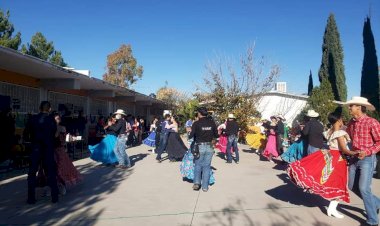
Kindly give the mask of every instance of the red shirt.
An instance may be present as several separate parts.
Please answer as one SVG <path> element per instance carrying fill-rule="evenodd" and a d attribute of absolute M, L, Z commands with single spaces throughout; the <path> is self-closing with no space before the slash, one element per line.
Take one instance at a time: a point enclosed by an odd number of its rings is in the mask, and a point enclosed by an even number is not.
<path fill-rule="evenodd" d="M 380 124 L 377 120 L 366 115 L 363 116 L 357 119 L 355 118 L 351 119 L 347 126 L 347 132 L 352 140 L 352 144 L 353 150 L 360 150 L 365 151 L 367 156 L 374 154 L 380 151 Z"/>

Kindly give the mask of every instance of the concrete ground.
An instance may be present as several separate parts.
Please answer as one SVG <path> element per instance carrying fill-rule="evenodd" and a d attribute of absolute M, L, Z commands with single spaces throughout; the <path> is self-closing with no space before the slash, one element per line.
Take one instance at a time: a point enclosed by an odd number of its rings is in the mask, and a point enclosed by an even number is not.
<path fill-rule="evenodd" d="M 327 201 L 317 196 L 305 193 L 290 182 L 284 171 L 284 165 L 277 165 L 261 159 L 257 154 L 253 153 L 244 145 L 239 146 L 241 155 L 240 164 L 226 164 L 219 156 L 214 156 L 212 164 L 215 169 L 216 183 L 206 192 L 192 190 L 192 184 L 183 180 L 179 172 L 179 162 L 171 163 L 167 161 L 158 164 L 149 147 L 144 145 L 127 150 L 134 163 L 134 168 L 126 170 L 102 166 L 88 158 L 80 160 L 74 163 L 84 177 L 84 181 L 79 185 L 69 190 L 65 196 L 61 196 L 58 204 L 50 204 L 50 197 L 41 197 L 42 190 L 38 191 L 37 203 L 33 205 L 26 205 L 27 181 L 24 175 L 0 181 L 0 225 L 125 225 L 138 226 L 163 225 L 167 226 L 176 225 L 181 225 L 266 226 L 298 226 L 359 225 L 365 220 L 363 203 L 357 196 L 351 193 L 351 204 L 341 204 L 339 209 L 345 216 L 344 220 L 326 216 L 326 209 Z M 380 179 L 373 179 L 373 191 L 380 197 Z"/>

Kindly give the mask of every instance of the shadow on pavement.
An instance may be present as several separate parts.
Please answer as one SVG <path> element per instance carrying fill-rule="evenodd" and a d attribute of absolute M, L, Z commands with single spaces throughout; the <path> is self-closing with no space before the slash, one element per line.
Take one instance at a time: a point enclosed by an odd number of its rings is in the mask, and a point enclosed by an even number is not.
<path fill-rule="evenodd" d="M 268 219 L 264 221 L 270 221 L 270 223 L 263 224 L 257 220 L 253 219 L 253 211 L 257 210 L 247 210 L 243 208 L 244 201 L 238 199 L 234 203 L 227 206 L 218 211 L 213 211 L 203 217 L 207 223 L 201 225 L 211 226 L 216 225 L 229 226 L 233 226 L 237 225 L 242 226 L 261 226 L 265 225 L 276 226 L 303 226 L 309 223 L 304 221 L 301 216 L 297 215 L 297 213 L 292 214 L 279 207 L 279 204 L 269 203 L 264 210 L 268 213 L 266 216 Z M 311 225 L 318 226 L 329 226 L 331 225 L 320 221 L 314 217 Z"/>
<path fill-rule="evenodd" d="M 144 158 L 148 156 L 148 154 L 144 154 L 140 153 L 141 154 L 138 154 L 130 156 L 131 165 L 134 166 L 136 162 L 143 160 Z"/>
<path fill-rule="evenodd" d="M 93 205 L 106 198 L 110 194 L 114 192 L 120 183 L 133 173 L 133 170 L 123 170 L 111 167 L 102 167 L 92 162 L 81 166 L 77 166 L 83 177 L 83 181 L 78 185 L 67 191 L 66 195 L 60 196 L 59 202 L 55 204 L 50 203 L 50 197 L 41 197 L 42 189 L 38 188 L 36 194 L 37 203 L 34 205 L 26 205 L 27 189 L 27 180 L 26 176 L 7 183 L 2 183 L 0 187 L 0 224 L 20 224 L 29 225 L 33 224 L 42 225 L 50 225 L 54 224 L 65 225 L 94 225 L 98 220 L 99 216 L 104 212 L 105 208 L 94 210 Z"/>

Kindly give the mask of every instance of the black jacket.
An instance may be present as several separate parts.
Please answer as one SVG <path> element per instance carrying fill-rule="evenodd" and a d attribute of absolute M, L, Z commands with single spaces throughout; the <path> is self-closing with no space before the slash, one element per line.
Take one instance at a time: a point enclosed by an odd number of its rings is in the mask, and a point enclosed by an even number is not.
<path fill-rule="evenodd" d="M 237 135 L 239 131 L 239 127 L 236 121 L 234 120 L 230 121 L 227 121 L 226 125 L 225 134 L 228 136 L 233 135 Z"/>
<path fill-rule="evenodd" d="M 309 122 L 307 122 L 303 130 L 302 129 L 302 134 L 305 136 L 308 143 L 310 145 L 317 148 L 322 148 L 323 146 L 323 130 L 324 130 L 323 126 L 317 119 L 313 118 L 311 118 Z"/>

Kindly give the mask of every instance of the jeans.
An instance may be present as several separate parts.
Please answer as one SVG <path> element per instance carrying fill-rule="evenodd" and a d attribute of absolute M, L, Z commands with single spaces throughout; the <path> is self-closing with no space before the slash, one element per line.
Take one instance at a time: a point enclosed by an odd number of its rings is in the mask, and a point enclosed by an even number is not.
<path fill-rule="evenodd" d="M 227 158 L 227 162 L 232 162 L 232 160 L 231 147 L 232 147 L 235 153 L 236 161 L 237 163 L 239 160 L 239 153 L 237 145 L 237 139 L 236 135 L 229 135 L 228 138 L 226 150 Z"/>
<path fill-rule="evenodd" d="M 307 155 L 313 154 L 315 152 L 321 149 L 322 148 L 313 147 L 315 146 L 308 145 L 307 151 Z"/>
<path fill-rule="evenodd" d="M 156 150 L 157 154 L 157 155 L 156 159 L 159 160 L 161 159 L 161 156 L 166 147 L 168 138 L 168 134 L 170 133 L 164 132 L 166 133 L 161 133 L 160 137 L 159 146 Z"/>
<path fill-rule="evenodd" d="M 199 147 L 199 151 L 200 157 L 193 162 L 195 163 L 194 170 L 194 184 L 201 184 L 202 189 L 207 190 L 209 185 L 210 176 L 211 170 L 211 163 L 214 152 L 213 148 L 212 148 L 211 144 L 200 144 Z"/>
<path fill-rule="evenodd" d="M 114 148 L 114 152 L 118 160 L 119 164 L 119 165 L 124 166 L 130 167 L 131 165 L 131 163 L 129 157 L 126 152 L 126 141 L 127 135 L 123 134 L 118 136 L 116 144 Z"/>
<path fill-rule="evenodd" d="M 349 167 L 349 177 L 348 186 L 350 190 L 353 190 L 356 174 L 359 169 L 360 174 L 358 174 L 359 178 L 358 183 L 360 195 L 363 200 L 367 216 L 367 224 L 378 224 L 378 216 L 377 211 L 380 207 L 380 199 L 376 196 L 372 194 L 371 187 L 372 179 L 377 160 L 376 155 L 368 156 L 361 160 L 353 159 L 353 161 Z"/>

